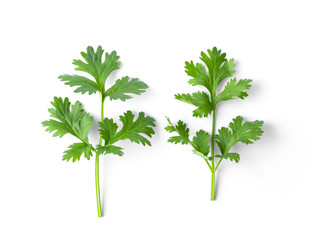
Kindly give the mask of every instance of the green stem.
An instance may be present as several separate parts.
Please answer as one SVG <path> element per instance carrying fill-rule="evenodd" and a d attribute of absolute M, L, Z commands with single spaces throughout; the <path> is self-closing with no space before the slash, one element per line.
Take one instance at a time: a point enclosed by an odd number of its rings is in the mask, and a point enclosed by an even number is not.
<path fill-rule="evenodd" d="M 212 165 L 211 170 L 212 174 L 211 183 L 211 200 L 215 200 L 215 164 L 214 160 L 215 156 L 215 148 L 214 150 L 215 144 L 215 109 L 214 109 L 212 117 L 212 127 L 211 144 L 211 157 Z"/>
<path fill-rule="evenodd" d="M 99 174 L 99 155 L 96 151 L 95 168 L 95 179 L 96 191 L 97 209 L 98 213 L 98 217 L 102 217 L 101 205 L 100 192 Z M 101 121 L 103 121 L 104 115 L 104 100 L 102 96 L 101 97 Z M 102 143 L 102 138 L 100 135 L 99 145 L 103 144 Z"/>
<path fill-rule="evenodd" d="M 214 172 L 216 172 L 218 167 L 222 161 L 223 159 L 222 157 L 218 162 L 214 170 Z"/>
<path fill-rule="evenodd" d="M 218 162 L 216 166 L 214 166 L 216 167 L 212 169 L 212 173 L 211 186 L 211 200 L 214 201 L 215 199 L 215 173 L 223 159 L 222 157 Z"/>
<path fill-rule="evenodd" d="M 211 201 L 214 201 L 215 199 L 215 173 L 216 172 L 212 171 L 211 182 Z"/>
<path fill-rule="evenodd" d="M 211 151 L 212 165 L 212 169 L 214 169 L 214 165 L 215 151 L 214 146 L 215 148 L 215 110 L 214 108 L 212 119 L 212 128 L 211 143 Z"/>
<path fill-rule="evenodd" d="M 96 192 L 97 208 L 98 213 L 98 217 L 102 217 L 101 205 L 100 194 L 99 176 L 99 156 L 96 152 L 95 169 L 95 178 Z"/>

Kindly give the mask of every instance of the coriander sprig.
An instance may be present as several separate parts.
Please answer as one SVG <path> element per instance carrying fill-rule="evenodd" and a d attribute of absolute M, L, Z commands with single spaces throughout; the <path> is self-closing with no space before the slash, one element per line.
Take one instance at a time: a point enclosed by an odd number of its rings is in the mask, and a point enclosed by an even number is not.
<path fill-rule="evenodd" d="M 68 133 L 78 138 L 80 142 L 70 145 L 63 155 L 63 160 L 75 162 L 80 159 L 82 155 L 89 160 L 94 152 L 95 155 L 95 177 L 96 193 L 98 217 L 102 217 L 100 194 L 99 173 L 99 156 L 105 154 L 114 154 L 120 156 L 124 155 L 123 149 L 115 144 L 119 141 L 128 139 L 132 142 L 144 145 L 151 145 L 150 141 L 145 136 L 151 138 L 154 133 L 155 121 L 152 117 L 147 116 L 142 112 L 139 113 L 137 119 L 130 110 L 119 116 L 122 126 L 120 129 L 112 118 L 104 118 L 104 104 L 107 97 L 111 100 L 118 100 L 125 101 L 132 98 L 132 94 L 141 95 L 148 87 L 148 85 L 136 78 L 131 78 L 127 76 L 117 80 L 110 88 L 106 89 L 106 81 L 110 74 L 119 68 L 120 64 L 119 57 L 115 51 L 104 54 L 104 60 L 102 61 L 104 51 L 100 45 L 95 52 L 92 46 L 88 46 L 86 52 L 80 52 L 85 61 L 81 60 L 74 60 L 73 64 L 77 66 L 75 70 L 81 71 L 90 75 L 93 79 L 84 76 L 76 75 L 60 75 L 58 78 L 65 82 L 65 84 L 76 88 L 74 92 L 83 94 L 87 93 L 90 95 L 99 91 L 101 107 L 101 118 L 98 124 L 100 137 L 99 144 L 95 147 L 89 142 L 88 137 L 89 131 L 94 126 L 93 118 L 83 110 L 81 103 L 78 101 L 72 105 L 68 98 L 63 99 L 59 97 L 54 97 L 54 101 L 51 102 L 54 108 L 49 109 L 51 119 L 42 123 L 48 132 L 54 132 L 53 137 L 57 136 L 62 137 Z"/>
<path fill-rule="evenodd" d="M 176 133 L 176 135 L 169 138 L 168 141 L 175 144 L 181 143 L 193 146 L 193 152 L 205 160 L 211 172 L 211 200 L 215 200 L 215 173 L 223 159 L 229 159 L 238 163 L 240 159 L 239 153 L 230 152 L 231 148 L 238 142 L 250 144 L 259 139 L 263 132 L 261 129 L 264 121 L 244 122 L 242 117 L 238 116 L 229 124 L 229 128 L 223 127 L 219 129 L 217 134 L 215 134 L 215 115 L 217 104 L 220 102 L 238 98 L 243 99 L 248 96 L 247 91 L 251 86 L 252 80 L 248 79 L 237 80 L 236 78 L 231 78 L 227 83 L 222 91 L 218 94 L 218 88 L 223 81 L 228 78 L 233 76 L 234 72 L 234 59 L 227 60 L 226 55 L 215 47 L 211 50 L 207 50 L 207 53 L 201 52 L 200 58 L 205 65 L 200 63 L 194 64 L 193 61 L 185 62 L 185 72 L 192 78 L 187 82 L 193 86 L 199 85 L 206 88 L 206 92 L 202 91 L 198 91 L 191 94 L 175 94 L 175 99 L 179 100 L 197 107 L 193 112 L 193 116 L 201 118 L 212 115 L 212 133 L 210 134 L 203 130 L 198 130 L 191 141 L 189 134 L 189 129 L 183 121 L 179 120 L 177 125 L 173 125 L 167 117 L 168 125 L 165 129 L 171 133 Z M 218 154 L 215 153 L 215 145 L 217 145 L 219 150 Z"/>

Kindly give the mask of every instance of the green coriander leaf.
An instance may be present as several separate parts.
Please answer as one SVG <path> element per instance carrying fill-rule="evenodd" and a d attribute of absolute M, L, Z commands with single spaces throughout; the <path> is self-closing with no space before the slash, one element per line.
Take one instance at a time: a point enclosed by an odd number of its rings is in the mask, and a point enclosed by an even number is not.
<path fill-rule="evenodd" d="M 97 147 L 97 151 L 99 155 L 103 154 L 107 154 L 111 153 L 116 155 L 121 156 L 125 153 L 122 152 L 122 148 L 118 146 L 113 145 L 109 144 L 111 145 L 107 145 L 103 146 L 99 145 Z"/>
<path fill-rule="evenodd" d="M 101 136 L 104 141 L 104 146 L 97 145 L 98 154 L 105 154 L 112 153 L 121 156 L 123 155 L 122 148 L 111 144 L 121 140 L 129 139 L 132 143 L 133 142 L 151 145 L 149 141 L 143 136 L 140 134 L 144 134 L 150 137 L 155 133 L 151 126 L 155 126 L 154 119 L 148 116 L 145 116 L 143 112 L 140 112 L 138 117 L 136 121 L 134 121 L 134 116 L 131 111 L 127 111 L 123 116 L 121 114 L 120 119 L 123 124 L 123 128 L 117 133 L 118 125 L 112 120 L 114 119 L 105 118 L 103 122 L 99 122 L 99 131 Z"/>
<path fill-rule="evenodd" d="M 103 93 L 105 88 L 105 84 L 106 80 L 112 71 L 119 69 L 120 61 L 118 61 L 119 57 L 115 51 L 113 51 L 109 54 L 110 53 L 105 53 L 105 57 L 102 63 L 102 57 L 104 51 L 100 45 L 95 53 L 93 47 L 89 46 L 86 53 L 85 52 L 81 52 L 82 57 L 84 58 L 85 62 L 81 60 L 73 60 L 73 64 L 77 66 L 76 70 L 86 72 L 93 76 L 97 83 L 101 92 Z"/>
<path fill-rule="evenodd" d="M 231 77 L 235 71 L 233 69 L 234 65 L 234 61 L 233 59 L 227 60 L 226 57 L 226 53 L 221 53 L 221 50 L 218 50 L 215 46 L 212 50 L 208 49 L 207 51 L 208 55 L 206 53 L 202 52 L 201 51 L 201 55 L 200 59 L 205 63 L 208 69 L 209 79 L 212 90 L 212 91 L 209 92 L 215 92 L 221 81 L 228 77 Z"/>
<path fill-rule="evenodd" d="M 193 116 L 198 117 L 206 117 L 210 114 L 211 114 L 214 108 L 210 100 L 210 98 L 208 94 L 204 92 L 199 92 L 199 91 L 192 94 L 177 94 L 175 95 L 175 99 L 194 105 L 198 107 L 198 108 L 193 111 Z"/>
<path fill-rule="evenodd" d="M 83 94 L 87 92 L 90 95 L 97 92 L 99 89 L 99 87 L 97 83 L 85 77 L 77 75 L 68 75 L 64 74 L 66 75 L 60 75 L 58 78 L 65 82 L 65 84 L 71 86 L 71 87 L 76 86 L 78 86 L 75 90 L 74 92 L 78 93 L 79 92 Z"/>
<path fill-rule="evenodd" d="M 170 133 L 177 131 L 176 130 L 174 126 L 173 125 L 169 125 L 165 127 L 165 130 L 169 132 Z M 167 121 L 168 120 L 170 119 L 166 117 Z"/>
<path fill-rule="evenodd" d="M 58 120 L 49 119 L 51 120 L 42 122 L 43 127 L 47 127 L 46 131 L 50 132 L 54 132 L 53 137 L 59 136 L 61 137 L 68 133 L 69 133 L 86 143 L 88 142 L 88 134 L 90 130 L 93 125 L 93 117 L 90 117 L 89 114 L 84 111 L 80 102 L 78 100 L 73 106 L 67 97 L 64 100 L 60 97 L 61 98 L 54 97 L 54 101 L 50 103 L 55 107 L 49 109 L 50 116 Z"/>
<path fill-rule="evenodd" d="M 209 154 L 210 150 L 209 139 L 210 141 L 210 134 L 204 131 L 205 130 L 201 130 L 197 132 L 196 131 L 196 136 L 193 137 L 193 141 L 192 142 L 195 147 L 196 150 L 200 152 L 204 155 L 206 156 Z"/>
<path fill-rule="evenodd" d="M 210 49 L 206 50 L 208 54 L 204 53 L 202 50 L 200 59 L 204 62 L 208 69 L 210 76 L 213 76 L 217 70 L 218 71 L 220 69 L 221 65 L 225 63 L 226 61 L 226 53 L 221 53 L 221 52 L 220 48 L 219 51 L 215 46 L 212 50 Z"/>
<path fill-rule="evenodd" d="M 262 127 L 264 123 L 263 121 L 245 122 L 243 124 L 243 119 L 241 116 L 237 116 L 228 126 L 232 129 L 233 135 L 236 141 L 239 141 L 246 144 L 249 144 L 254 143 L 250 140 L 255 140 L 253 141 L 259 140 L 263 132 L 261 128 Z"/>
<path fill-rule="evenodd" d="M 216 155 L 216 157 L 221 158 L 228 159 L 228 157 L 231 161 L 235 161 L 237 164 L 240 160 L 240 155 L 237 153 L 227 153 L 223 155 Z"/>
<path fill-rule="evenodd" d="M 151 138 L 154 133 L 155 133 L 152 127 L 155 127 L 155 120 L 151 117 L 147 116 L 142 112 L 139 113 L 138 117 L 134 122 L 134 115 L 131 111 L 127 111 L 122 115 L 120 116 L 120 120 L 123 124 L 123 126 L 121 130 L 120 130 L 112 141 L 110 140 L 111 144 L 119 140 L 123 140 L 128 139 L 132 142 L 139 143 L 143 144 L 145 146 L 146 144 L 150 146 L 152 146 L 150 142 L 147 138 L 142 135 L 143 134 Z"/>
<path fill-rule="evenodd" d="M 177 125 L 175 126 L 173 125 L 168 117 L 166 117 L 167 120 L 169 124 L 166 128 L 165 126 L 165 130 L 171 133 L 176 131 L 178 135 L 179 136 L 173 136 L 168 139 L 168 142 L 175 143 L 175 144 L 179 143 L 186 144 L 190 143 L 191 145 L 191 142 L 189 138 L 189 130 L 186 126 L 186 125 L 183 121 L 179 120 Z"/>
<path fill-rule="evenodd" d="M 236 78 L 233 78 L 227 83 L 224 89 L 216 98 L 216 102 L 224 101 L 229 100 L 236 98 L 240 98 L 243 99 L 249 95 L 245 92 L 243 91 L 248 89 L 252 86 L 249 84 L 253 81 L 249 79 L 245 79 L 239 80 L 237 83 Z"/>
<path fill-rule="evenodd" d="M 229 77 L 233 77 L 232 76 L 235 71 L 234 69 L 233 71 L 234 65 L 234 59 L 230 59 L 230 60 L 225 62 L 216 73 L 213 77 L 214 81 L 213 82 L 213 89 L 217 89 L 217 88 L 223 80 Z"/>
<path fill-rule="evenodd" d="M 133 97 L 127 94 L 134 94 L 139 95 L 144 92 L 148 87 L 148 85 L 136 78 L 132 78 L 131 81 L 128 76 L 125 77 L 123 77 L 115 82 L 115 84 L 107 90 L 104 94 L 105 97 L 109 96 L 111 100 L 115 100 L 119 99 L 123 101 L 124 101 Z"/>
<path fill-rule="evenodd" d="M 212 88 L 210 84 L 208 75 L 203 65 L 199 63 L 198 62 L 195 66 L 192 60 L 191 62 L 186 61 L 185 64 L 185 71 L 187 74 L 189 76 L 194 77 L 187 82 L 193 86 L 200 85 L 206 87 L 210 92 Z"/>
<path fill-rule="evenodd" d="M 104 145 L 103 146 L 99 145 L 97 146 L 97 150 L 98 154 L 108 154 L 110 153 L 121 156 L 123 155 L 122 148 L 118 146 L 113 145 L 110 143 L 113 143 L 117 136 L 117 131 L 118 127 L 116 123 L 112 120 L 114 119 L 104 118 L 103 122 L 99 122 L 99 131 L 101 136 L 104 141 Z"/>
<path fill-rule="evenodd" d="M 234 139 L 231 132 L 228 128 L 222 127 L 222 128 L 218 130 L 218 134 L 215 135 L 216 142 L 219 148 L 221 153 L 224 154 L 228 151 L 229 151 L 231 147 L 232 147 L 234 143 L 233 144 Z"/>
<path fill-rule="evenodd" d="M 222 155 L 226 155 L 230 151 L 231 147 L 239 141 L 246 144 L 250 144 L 257 140 L 259 139 L 263 132 L 261 128 L 263 125 L 263 121 L 245 122 L 243 124 L 243 117 L 239 116 L 235 118 L 229 125 L 230 129 L 223 127 L 219 130 L 218 134 L 215 136 L 216 142 L 222 154 Z"/>
<path fill-rule="evenodd" d="M 77 160 L 80 160 L 81 155 L 83 154 L 86 159 L 87 157 L 88 161 L 92 155 L 92 151 L 93 147 L 91 144 L 87 144 L 87 143 L 82 142 L 80 143 L 75 143 L 69 146 L 69 149 L 65 151 L 63 156 L 63 160 L 69 161 L 71 158 L 73 163 L 74 162 Z"/>
<path fill-rule="evenodd" d="M 117 135 L 117 130 L 118 126 L 117 125 L 113 120 L 114 119 L 105 118 L 103 122 L 100 122 L 98 123 L 99 127 L 99 131 L 101 136 L 105 143 L 105 145 L 109 144 L 112 142 L 113 142 Z"/>

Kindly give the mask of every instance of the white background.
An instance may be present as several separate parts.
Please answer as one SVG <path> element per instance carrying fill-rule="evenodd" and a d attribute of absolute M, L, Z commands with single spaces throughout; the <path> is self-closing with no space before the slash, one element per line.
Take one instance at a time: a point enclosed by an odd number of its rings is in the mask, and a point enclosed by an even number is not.
<path fill-rule="evenodd" d="M 144 239 L 322 239 L 322 182 L 322 86 L 322 8 L 319 1 L 116 1 L 3 1 L 0 5 L 1 35 L 1 92 L 0 96 L 1 116 L 0 208 L 0 239 L 109 239 L 113 240 Z M 125 157 L 107 156 L 101 158 L 101 187 L 104 217 L 97 219 L 94 177 L 94 160 L 83 159 L 75 163 L 61 161 L 62 152 L 76 140 L 67 135 L 61 139 L 52 137 L 41 125 L 41 121 L 49 119 L 48 109 L 53 96 L 67 96 L 73 101 L 80 100 L 86 110 L 98 120 L 100 111 L 99 95 L 79 95 L 56 78 L 61 74 L 75 74 L 71 59 L 78 59 L 88 45 L 101 46 L 109 52 L 116 50 L 122 62 L 121 69 L 110 77 L 107 84 L 112 84 L 116 78 L 126 75 L 138 77 L 150 86 L 147 92 L 126 102 L 106 101 L 105 116 L 116 118 L 126 110 L 144 111 L 157 120 L 156 134 L 152 140 L 152 148 L 124 142 L 120 145 L 125 148 Z M 240 164 L 226 161 L 221 165 L 217 179 L 216 201 L 210 202 L 211 174 L 204 161 L 191 153 L 190 146 L 174 145 L 166 142 L 169 135 L 164 130 L 166 123 L 164 115 L 169 116 L 174 122 L 181 119 L 185 120 L 193 133 L 201 128 L 210 131 L 211 118 L 197 119 L 192 117 L 193 107 L 174 99 L 173 94 L 191 92 L 201 89 L 188 84 L 189 77 L 184 73 L 184 62 L 188 60 L 199 62 L 199 53 L 215 45 L 236 60 L 236 77 L 254 79 L 248 99 L 228 101 L 219 105 L 217 115 L 217 127 L 226 126 L 234 116 L 241 115 L 247 120 L 265 120 L 264 134 L 260 141 L 248 146 L 240 144 L 234 149 L 242 155 Z M 98 140 L 94 128 L 89 139 L 95 144 Z"/>

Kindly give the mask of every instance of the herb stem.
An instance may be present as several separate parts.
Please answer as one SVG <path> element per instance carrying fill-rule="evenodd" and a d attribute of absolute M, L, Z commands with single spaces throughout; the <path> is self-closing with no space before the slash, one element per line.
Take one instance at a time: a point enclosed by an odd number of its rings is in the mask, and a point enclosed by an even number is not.
<path fill-rule="evenodd" d="M 215 199 L 215 173 L 223 159 L 224 158 L 221 158 L 216 165 L 214 169 L 213 167 L 212 173 L 211 186 L 211 200 L 214 201 Z"/>
<path fill-rule="evenodd" d="M 102 217 L 101 202 L 100 195 L 100 191 L 99 174 L 99 155 L 96 151 L 95 168 L 95 179 L 96 191 L 97 209 L 98 213 L 98 217 Z M 101 94 L 101 121 L 103 121 L 104 115 L 104 99 Z M 102 138 L 100 135 L 99 145 L 103 144 L 102 143 Z"/>
<path fill-rule="evenodd" d="M 214 201 L 215 199 L 215 171 L 212 171 L 211 182 L 211 201 Z"/>
<path fill-rule="evenodd" d="M 211 143 L 211 151 L 212 165 L 212 169 L 214 169 L 214 165 L 215 151 L 214 146 L 215 148 L 215 109 L 214 109 L 212 117 L 212 128 Z"/>
<path fill-rule="evenodd" d="M 204 158 L 204 159 L 206 162 L 211 171 L 212 171 L 212 168 L 207 159 Z"/>
<path fill-rule="evenodd" d="M 223 159 L 222 157 L 218 162 L 214 170 L 214 172 L 216 172 L 218 167 L 222 161 Z"/>
<path fill-rule="evenodd" d="M 215 199 L 215 164 L 215 148 L 214 150 L 215 144 L 215 109 L 214 107 L 212 118 L 212 127 L 211 144 L 211 157 L 212 165 L 211 170 L 212 174 L 211 183 L 211 200 L 214 201 Z"/>

